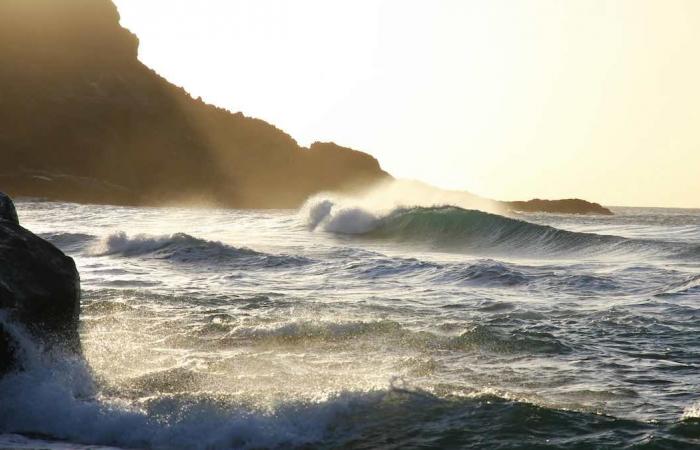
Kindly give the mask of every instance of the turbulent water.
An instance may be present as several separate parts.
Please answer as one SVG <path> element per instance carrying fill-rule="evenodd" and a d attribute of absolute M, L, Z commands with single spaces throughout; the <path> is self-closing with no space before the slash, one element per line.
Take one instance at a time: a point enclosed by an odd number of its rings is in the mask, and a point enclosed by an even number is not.
<path fill-rule="evenodd" d="M 29 370 L 0 380 L 0 448 L 102 448 L 445 448 L 700 448 L 700 210 L 618 208 L 611 217 L 536 215 L 508 217 L 454 207 L 408 208 L 374 211 L 316 198 L 299 211 L 251 211 L 93 206 L 24 200 L 17 204 L 21 223 L 74 257 L 82 276 L 81 336 L 86 360 L 47 354 L 35 346 L 22 329 L 0 318 L 21 342 Z"/>

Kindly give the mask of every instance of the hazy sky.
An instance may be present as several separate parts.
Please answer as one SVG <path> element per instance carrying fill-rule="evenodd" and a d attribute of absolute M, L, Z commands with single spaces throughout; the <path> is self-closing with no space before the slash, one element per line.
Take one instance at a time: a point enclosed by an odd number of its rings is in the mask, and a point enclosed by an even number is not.
<path fill-rule="evenodd" d="M 316 140 L 332 141 L 374 154 L 394 176 L 419 179 L 446 188 L 462 189 L 493 198 L 510 199 L 580 197 L 610 205 L 700 206 L 700 1 L 652 0 L 481 0 L 344 0 L 116 0 L 124 25 L 141 37 L 140 59 L 173 82 L 209 102 L 271 122 L 305 145 Z"/>

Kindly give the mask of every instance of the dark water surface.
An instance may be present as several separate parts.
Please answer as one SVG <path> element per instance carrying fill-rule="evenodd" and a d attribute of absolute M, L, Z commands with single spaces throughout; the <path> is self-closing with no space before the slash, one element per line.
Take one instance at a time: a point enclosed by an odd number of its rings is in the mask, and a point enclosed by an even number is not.
<path fill-rule="evenodd" d="M 22 223 L 75 257 L 83 280 L 82 335 L 87 363 L 47 354 L 25 341 L 30 370 L 0 381 L 0 448 L 75 448 L 76 444 L 125 448 L 586 448 L 700 448 L 700 210 L 618 208 L 614 217 L 531 215 L 507 217 L 453 207 L 396 209 L 378 212 L 317 199 L 302 211 L 248 211 L 105 207 L 46 202 L 18 202 Z"/>

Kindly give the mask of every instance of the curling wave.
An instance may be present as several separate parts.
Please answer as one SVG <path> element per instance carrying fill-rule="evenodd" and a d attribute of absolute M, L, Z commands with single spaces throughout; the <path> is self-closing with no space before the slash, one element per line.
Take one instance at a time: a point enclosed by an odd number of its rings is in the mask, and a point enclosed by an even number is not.
<path fill-rule="evenodd" d="M 675 256 L 682 257 L 695 256 L 696 252 L 689 252 L 687 246 L 681 243 L 626 238 L 612 235 L 605 235 L 570 231 L 476 210 L 468 210 L 453 206 L 415 207 L 398 208 L 387 212 L 372 212 L 356 206 L 346 206 L 329 199 L 312 199 L 303 209 L 309 229 L 347 235 L 360 235 L 370 238 L 388 239 L 401 242 L 428 244 L 439 249 L 453 251 L 467 251 L 476 253 L 524 255 L 528 256 L 595 255 L 616 255 L 625 256 L 631 253 L 643 253 L 649 256 Z"/>

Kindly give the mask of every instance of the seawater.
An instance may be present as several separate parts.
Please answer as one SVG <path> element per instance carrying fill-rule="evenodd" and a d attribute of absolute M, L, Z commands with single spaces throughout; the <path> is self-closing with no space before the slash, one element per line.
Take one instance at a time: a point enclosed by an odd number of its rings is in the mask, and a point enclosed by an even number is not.
<path fill-rule="evenodd" d="M 0 448 L 166 448 L 199 449 L 258 448 L 591 448 L 700 448 L 700 210 L 615 208 L 612 217 L 536 214 L 504 216 L 450 206 L 401 208 L 377 211 L 319 196 L 299 211 L 271 211 L 177 208 L 131 208 L 24 200 L 16 203 L 22 224 L 74 257 L 82 277 L 81 336 L 85 359 L 45 353 L 22 329 L 1 316 L 20 341 L 28 370 L 0 380 Z"/>

